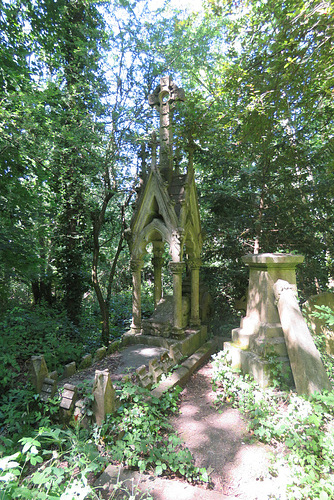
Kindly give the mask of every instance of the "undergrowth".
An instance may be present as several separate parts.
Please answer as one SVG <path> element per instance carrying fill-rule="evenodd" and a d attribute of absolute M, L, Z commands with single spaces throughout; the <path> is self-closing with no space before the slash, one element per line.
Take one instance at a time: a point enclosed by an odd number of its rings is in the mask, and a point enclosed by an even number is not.
<path fill-rule="evenodd" d="M 191 453 L 182 443 L 181 439 L 174 433 L 168 418 L 179 409 L 177 403 L 181 388 L 177 388 L 174 392 L 166 392 L 159 398 L 152 396 L 148 390 L 126 382 L 119 395 L 121 405 L 115 415 L 109 417 L 104 425 L 98 429 L 98 439 L 103 441 L 114 460 L 127 466 L 137 468 L 142 472 L 151 470 L 157 475 L 172 474 L 184 477 L 191 481 L 208 481 L 208 476 L 206 470 L 195 467 Z"/>
<path fill-rule="evenodd" d="M 277 383 L 275 388 L 262 389 L 250 378 L 232 370 L 225 352 L 220 352 L 214 358 L 213 388 L 217 393 L 216 403 L 218 408 L 227 402 L 238 408 L 248 417 L 249 427 L 260 441 L 276 446 L 284 445 L 285 452 L 282 456 L 291 469 L 291 483 L 288 487 L 287 495 L 289 500 L 328 500 L 334 498 L 334 392 L 317 393 L 309 399 L 299 396 L 292 392 L 278 390 Z"/>
<path fill-rule="evenodd" d="M 94 476 L 102 471 L 106 464 L 111 462 L 119 465 L 137 469 L 141 472 L 149 471 L 157 475 L 171 475 L 183 477 L 192 482 L 209 481 L 206 470 L 195 467 L 191 454 L 174 432 L 168 420 L 170 416 L 178 410 L 177 402 L 180 388 L 171 393 L 164 394 L 160 399 L 153 397 L 149 391 L 127 382 L 119 392 L 121 405 L 115 414 L 108 416 L 102 426 L 91 425 L 85 430 L 75 418 L 69 426 L 65 427 L 52 423 L 51 408 L 56 408 L 55 402 L 42 403 L 36 395 L 37 405 L 31 412 L 31 418 L 35 415 L 37 426 L 36 430 L 25 428 L 26 434 L 20 438 L 0 437 L 0 500 L 23 499 L 61 500 L 84 499 L 98 499 L 98 494 L 91 486 L 88 479 L 90 475 Z"/>

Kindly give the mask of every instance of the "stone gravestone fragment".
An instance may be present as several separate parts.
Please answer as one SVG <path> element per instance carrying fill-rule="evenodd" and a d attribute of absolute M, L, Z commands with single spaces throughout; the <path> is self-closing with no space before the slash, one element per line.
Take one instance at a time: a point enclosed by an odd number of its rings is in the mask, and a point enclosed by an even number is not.
<path fill-rule="evenodd" d="M 172 345 L 171 344 L 169 351 L 169 355 L 174 362 L 175 365 L 179 363 L 183 357 L 183 355 L 180 348 L 180 345 L 176 344 Z"/>
<path fill-rule="evenodd" d="M 149 361 L 149 370 L 152 376 L 153 380 L 155 384 L 159 382 L 160 381 L 163 374 L 164 373 L 162 368 L 157 358 L 153 359 L 154 360 Z"/>
<path fill-rule="evenodd" d="M 62 411 L 62 416 L 63 420 L 69 420 L 74 409 L 74 407 L 77 397 L 77 387 L 71 384 L 65 384 L 62 391 L 62 397 L 60 405 L 60 407 Z"/>
<path fill-rule="evenodd" d="M 73 362 L 69 363 L 64 367 L 63 378 L 68 378 L 75 374 L 76 372 L 76 364 L 73 360 Z"/>
<path fill-rule="evenodd" d="M 164 373 L 167 374 L 171 369 L 174 365 L 173 359 L 170 356 L 168 352 L 166 352 L 162 354 L 161 353 L 160 360 L 162 367 Z"/>
<path fill-rule="evenodd" d="M 86 399 L 81 399 L 76 401 L 74 409 L 74 413 L 73 413 L 75 421 L 80 423 L 80 427 L 81 426 L 86 429 L 89 425 L 90 420 L 87 411 L 88 400 Z"/>
<path fill-rule="evenodd" d="M 90 367 L 92 364 L 92 356 L 91 354 L 87 354 L 84 356 L 83 357 L 79 367 L 80 369 L 84 369 Z"/>
<path fill-rule="evenodd" d="M 56 380 L 52 378 L 46 377 L 44 380 L 40 394 L 43 401 L 46 401 L 54 396 L 56 392 L 57 386 Z"/>
<path fill-rule="evenodd" d="M 107 348 L 104 346 L 100 348 L 95 352 L 94 361 L 99 361 L 106 357 L 107 353 Z"/>
<path fill-rule="evenodd" d="M 58 373 L 55 369 L 54 371 L 50 372 L 48 376 L 50 376 L 48 377 L 56 381 L 58 380 Z"/>
<path fill-rule="evenodd" d="M 142 387 L 147 389 L 151 389 L 153 383 L 152 376 L 150 372 L 147 372 L 146 367 L 147 366 L 143 365 L 137 369 L 136 372 L 139 382 Z"/>
<path fill-rule="evenodd" d="M 115 411 L 116 407 L 115 395 L 115 391 L 112 384 L 108 370 L 101 371 L 96 369 L 95 373 L 95 377 L 93 389 L 94 401 L 93 406 L 93 410 L 95 417 L 97 425 L 101 426 L 107 414 L 111 414 Z"/>
<path fill-rule="evenodd" d="M 296 387 L 297 393 L 309 396 L 316 392 L 327 390 L 331 391 L 332 388 L 318 352 L 299 307 L 295 287 L 285 280 L 278 279 L 273 287 L 277 302 L 277 306 L 288 352 L 292 371 Z"/>
<path fill-rule="evenodd" d="M 46 363 L 43 355 L 38 356 L 32 356 L 31 359 L 30 374 L 32 383 L 38 393 L 40 394 L 42 389 L 43 383 L 46 377 L 48 377 L 48 371 Z"/>

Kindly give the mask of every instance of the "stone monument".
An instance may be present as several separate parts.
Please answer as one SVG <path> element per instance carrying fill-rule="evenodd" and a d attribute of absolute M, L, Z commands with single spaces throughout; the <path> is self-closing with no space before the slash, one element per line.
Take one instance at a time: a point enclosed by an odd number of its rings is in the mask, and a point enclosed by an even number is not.
<path fill-rule="evenodd" d="M 247 298 L 246 316 L 242 318 L 240 328 L 232 330 L 232 342 L 224 342 L 224 348 L 228 351 L 233 367 L 249 374 L 262 386 L 268 385 L 270 381 L 270 367 L 267 360 L 270 355 L 275 354 L 277 360 L 281 362 L 291 385 L 295 384 L 297 392 L 308 396 L 317 391 L 330 390 L 331 386 L 318 353 L 299 307 L 297 296 L 296 274 L 295 269 L 304 259 L 303 255 L 281 254 L 266 254 L 247 255 L 243 257 L 244 263 L 249 266 L 249 284 Z"/>
<path fill-rule="evenodd" d="M 182 338 L 187 327 L 200 328 L 199 288 L 199 272 L 201 264 L 200 255 L 203 242 L 196 188 L 193 170 L 193 154 L 194 146 L 191 140 L 183 147 L 187 154 L 187 169 L 181 174 L 175 158 L 182 152 L 175 154 L 173 143 L 173 112 L 177 102 L 186 100 L 184 91 L 176 86 L 170 76 L 160 78 L 160 83 L 149 97 L 149 105 L 157 110 L 160 118 L 159 141 L 153 132 L 151 142 L 151 160 L 150 171 L 144 173 L 134 214 L 131 222 L 128 238 L 131 256 L 131 265 L 133 289 L 133 297 L 131 335 L 149 335 L 173 339 Z M 143 259 L 149 244 L 152 244 L 152 261 L 154 281 L 154 300 L 155 312 L 150 320 L 142 321 L 141 312 L 141 276 L 144 263 Z M 165 296 L 162 284 L 162 269 L 166 259 L 173 278 L 173 294 L 169 297 Z M 189 281 L 189 293 L 186 297 L 183 285 L 186 275 Z M 169 258 L 166 258 L 165 249 L 168 249 Z M 159 148 L 159 160 L 157 160 L 157 148 Z"/>

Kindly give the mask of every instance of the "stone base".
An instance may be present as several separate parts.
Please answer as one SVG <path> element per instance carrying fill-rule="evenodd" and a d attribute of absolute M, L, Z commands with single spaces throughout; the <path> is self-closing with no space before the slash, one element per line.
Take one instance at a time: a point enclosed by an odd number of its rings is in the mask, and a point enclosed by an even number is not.
<path fill-rule="evenodd" d="M 277 360 L 283 364 L 283 370 L 287 375 L 288 384 L 292 387 L 294 384 L 283 331 L 280 323 L 262 323 L 255 325 L 248 321 L 248 318 L 243 318 L 241 322 L 241 327 L 232 330 L 232 342 L 224 342 L 224 349 L 228 350 L 231 360 L 233 369 L 240 369 L 242 373 L 251 375 L 258 384 L 262 387 L 267 387 L 270 383 L 269 365 L 266 358 L 271 355 L 277 356 Z"/>
<path fill-rule="evenodd" d="M 190 301 L 189 297 L 185 296 L 182 297 L 182 322 L 181 329 L 176 332 L 173 325 L 174 305 L 173 296 L 166 296 L 159 302 L 152 316 L 149 318 L 142 321 L 142 334 L 156 336 L 167 338 L 178 338 L 182 336 L 183 331 L 187 326 L 189 322 L 190 312 Z"/>
<path fill-rule="evenodd" d="M 158 336 L 139 334 L 134 335 L 130 330 L 123 335 L 121 340 L 122 346 L 141 344 L 152 346 L 163 347 L 167 349 L 172 345 L 177 344 L 184 356 L 190 356 L 206 342 L 207 338 L 207 326 L 202 325 L 197 328 L 187 328 L 181 332 L 183 332 L 183 338 L 166 338 Z"/>
<path fill-rule="evenodd" d="M 133 333 L 131 329 L 123 334 L 121 341 L 121 347 L 125 347 L 130 345 L 143 344 L 148 346 L 163 347 L 167 349 L 169 348 L 169 346 L 175 343 L 174 339 L 150 335 L 145 335 L 142 333 Z"/>
<path fill-rule="evenodd" d="M 232 369 L 239 370 L 245 375 L 250 374 L 260 387 L 264 388 L 270 385 L 270 367 L 268 361 L 267 361 L 254 352 L 239 346 L 231 342 L 224 342 L 224 348 L 228 353 L 231 363 Z M 283 367 L 283 372 L 286 373 L 288 386 L 293 387 L 293 379 L 289 359 L 287 356 L 278 356 L 277 361 L 282 363 Z"/>

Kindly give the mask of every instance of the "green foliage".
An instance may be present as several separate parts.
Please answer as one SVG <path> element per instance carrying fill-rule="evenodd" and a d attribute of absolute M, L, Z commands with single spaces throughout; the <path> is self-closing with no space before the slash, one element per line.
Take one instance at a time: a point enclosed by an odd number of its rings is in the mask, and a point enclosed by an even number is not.
<path fill-rule="evenodd" d="M 283 392 L 278 392 L 272 389 L 262 390 L 252 381 L 234 372 L 231 368 L 224 353 L 218 353 L 215 358 L 214 365 L 213 386 L 217 393 L 217 406 L 220 407 L 225 402 L 230 402 L 246 414 L 250 428 L 259 440 L 274 445 L 278 443 L 283 443 L 287 451 L 285 459 L 292 471 L 292 481 L 288 488 L 288 496 L 289 500 L 301 499 L 306 500 L 334 498 L 334 483 L 332 469 L 334 458 L 334 394 L 326 392 L 314 395 L 308 400 L 293 393 Z"/>
<path fill-rule="evenodd" d="M 0 427 L 4 433 L 12 438 L 16 438 L 30 433 L 38 426 L 42 426 L 49 425 L 52 419 L 58 411 L 60 402 L 56 399 L 50 399 L 46 405 L 30 384 L 17 383 L 17 386 L 11 388 L 3 394 L 1 398 L 0 419 Z"/>
<path fill-rule="evenodd" d="M 0 499 L 5 500 L 14 498 L 31 499 L 35 498 L 42 499 L 72 499 L 75 493 L 75 498 L 83 499 L 93 492 L 87 482 L 87 474 L 100 472 L 105 464 L 105 459 L 101 457 L 95 445 L 86 431 L 78 429 L 63 429 L 56 427 L 40 427 L 38 432 L 34 436 L 22 438 L 19 442 L 22 446 L 21 450 L 11 455 L 0 458 Z"/>
<path fill-rule="evenodd" d="M 328 328 L 329 332 L 326 332 L 326 329 L 323 329 L 319 332 L 314 332 L 311 328 L 311 332 L 314 341 L 320 353 L 322 361 L 324 365 L 330 380 L 334 385 L 334 357 L 332 354 L 328 354 L 327 347 L 328 337 L 331 337 L 330 332 L 334 333 L 333 332 L 334 318 L 334 311 L 328 306 L 317 306 L 316 304 L 315 309 L 317 310 L 312 313 L 312 317 L 318 318 L 324 321 Z"/>
<path fill-rule="evenodd" d="M 277 389 L 285 390 L 289 390 L 290 385 L 289 380 L 291 376 L 290 367 L 284 364 L 277 353 L 275 351 L 273 347 L 264 357 L 264 359 L 267 363 L 268 372 L 270 375 L 270 381 L 273 387 Z"/>
<path fill-rule="evenodd" d="M 316 312 L 315 310 L 312 315 L 312 316 L 316 318 L 322 319 L 328 326 L 334 326 L 334 311 L 331 307 L 327 306 L 324 305 L 320 306 L 315 305 Z"/>
<path fill-rule="evenodd" d="M 209 482 L 207 470 L 194 466 L 191 454 L 173 432 L 167 418 L 178 410 L 177 401 L 180 387 L 173 393 L 166 393 L 159 399 L 152 396 L 149 391 L 140 388 L 128 382 L 123 387 L 119 395 L 122 404 L 115 415 L 109 416 L 101 427 L 82 429 L 77 421 L 73 421 L 73 427 L 65 428 L 51 425 L 46 412 L 52 413 L 53 402 L 42 403 L 35 394 L 36 407 L 29 410 L 40 428 L 36 431 L 27 428 L 24 437 L 2 437 L 0 448 L 0 499 L 25 498 L 53 499 L 60 498 L 72 500 L 73 494 L 77 498 L 95 498 L 95 494 L 88 484 L 87 479 L 88 474 L 95 474 L 101 471 L 110 456 L 112 460 L 143 471 L 153 470 L 156 475 L 173 473 L 193 481 Z M 27 412 L 29 401 L 27 391 L 21 395 L 27 400 Z M 38 407 L 41 412 L 44 405 L 44 416 L 38 417 Z M 21 418 L 20 414 L 13 412 L 12 418 Z M 122 484 L 117 484 L 117 491 L 123 491 Z M 125 499 L 129 495 L 124 491 Z"/>
<path fill-rule="evenodd" d="M 27 382 L 27 373 L 31 355 L 43 354 L 49 371 L 56 370 L 61 373 L 63 365 L 72 361 L 78 361 L 87 350 L 89 343 L 92 348 L 97 346 L 88 322 L 86 325 L 87 329 L 81 328 L 80 342 L 78 329 L 69 321 L 65 312 L 45 306 L 35 307 L 16 307 L 6 313 L 0 323 L 0 387 L 1 391 L 0 404 L 0 427 L 6 429 L 6 433 L 10 435 L 21 435 L 37 425 L 45 425 L 50 419 L 54 410 L 51 402 L 46 406 L 41 402 L 39 397 Z M 84 346 L 85 337 L 87 340 Z"/>
<path fill-rule="evenodd" d="M 177 411 L 177 397 L 181 389 L 179 388 L 172 393 L 166 392 L 160 399 L 152 396 L 148 390 L 140 388 L 130 383 L 125 383 L 120 394 L 121 405 L 117 412 L 116 416 L 110 417 L 100 430 L 98 438 L 103 440 L 107 443 L 107 447 L 113 458 L 121 463 L 137 468 L 141 471 L 152 470 L 158 475 L 173 473 L 185 477 L 190 480 L 208 481 L 208 476 L 206 470 L 195 467 L 190 451 L 184 447 L 179 437 L 174 434 L 168 420 L 169 416 Z"/>
<path fill-rule="evenodd" d="M 6 314 L 0 324 L 0 348 L 1 369 L 0 386 L 6 388 L 13 375 L 18 375 L 19 368 L 23 368 L 32 355 L 44 354 L 47 366 L 49 370 L 59 369 L 61 365 L 80 358 L 84 352 L 82 343 L 78 343 L 79 331 L 68 319 L 64 311 L 60 311 L 54 308 L 39 306 L 35 308 L 15 307 Z"/>

